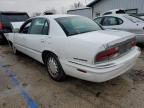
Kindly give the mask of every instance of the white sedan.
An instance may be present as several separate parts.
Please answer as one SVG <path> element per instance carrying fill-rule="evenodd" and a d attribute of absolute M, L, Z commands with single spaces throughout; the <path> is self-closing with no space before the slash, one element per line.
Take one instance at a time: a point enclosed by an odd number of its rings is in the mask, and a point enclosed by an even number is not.
<path fill-rule="evenodd" d="M 51 78 L 57 81 L 62 81 L 67 75 L 86 80 L 94 82 L 103 82 L 109 80 L 118 76 L 124 73 L 133 67 L 137 58 L 140 53 L 139 49 L 135 45 L 135 36 L 130 33 L 122 31 L 110 30 L 102 30 L 102 28 L 93 21 L 87 18 L 81 16 L 71 15 L 51 15 L 47 16 L 43 16 L 32 18 L 28 20 L 24 23 L 20 29 L 19 33 L 12 33 L 7 37 L 13 50 L 14 54 L 18 54 L 18 51 L 22 52 L 42 63 L 46 66 L 49 74 Z"/>
<path fill-rule="evenodd" d="M 95 18 L 94 21 L 103 26 L 103 28 L 107 29 L 111 29 L 120 30 L 127 31 L 135 34 L 137 42 L 140 43 L 144 43 L 144 20 L 138 17 L 132 15 L 124 14 L 110 14 L 108 15 L 103 15 L 105 16 Z"/>

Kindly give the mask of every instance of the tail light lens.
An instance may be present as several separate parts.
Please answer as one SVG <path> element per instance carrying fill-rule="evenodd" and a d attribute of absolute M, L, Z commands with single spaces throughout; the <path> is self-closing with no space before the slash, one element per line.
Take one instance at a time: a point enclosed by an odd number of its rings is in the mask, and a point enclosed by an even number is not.
<path fill-rule="evenodd" d="M 0 29 L 1 31 L 4 27 L 4 26 L 0 21 Z"/>
<path fill-rule="evenodd" d="M 121 55 L 129 51 L 130 49 L 131 51 L 131 48 L 136 46 L 136 38 L 135 37 L 133 38 L 128 40 L 117 44 L 109 48 L 108 49 L 97 54 L 96 59 L 95 57 L 95 62 L 100 62 L 112 59 Z"/>
<path fill-rule="evenodd" d="M 101 62 L 109 59 L 114 57 L 118 56 L 119 52 L 119 48 L 118 47 L 114 47 L 112 48 L 111 48 L 105 51 L 103 51 L 99 53 L 98 54 L 96 57 L 96 62 Z"/>

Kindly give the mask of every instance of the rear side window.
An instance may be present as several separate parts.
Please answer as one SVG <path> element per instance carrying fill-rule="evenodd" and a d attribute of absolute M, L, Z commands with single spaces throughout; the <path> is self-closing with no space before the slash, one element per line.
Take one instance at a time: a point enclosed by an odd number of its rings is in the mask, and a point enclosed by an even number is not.
<path fill-rule="evenodd" d="M 103 17 L 100 17 L 93 20 L 96 22 L 96 23 L 101 24 L 102 18 Z"/>
<path fill-rule="evenodd" d="M 29 33 L 30 34 L 40 34 L 47 35 L 48 34 L 48 30 L 49 26 L 46 19 L 42 18 L 37 18 L 33 20 Z"/>
<path fill-rule="evenodd" d="M 123 20 L 119 18 L 115 17 L 112 17 L 108 16 L 110 17 L 105 17 L 102 23 L 103 26 L 108 26 L 119 25 L 123 23 Z"/>
<path fill-rule="evenodd" d="M 20 13 L 22 14 L 18 13 L 2 13 L 1 16 L 3 22 L 22 22 L 28 19 L 30 17 L 25 13 Z"/>
<path fill-rule="evenodd" d="M 118 26 L 119 25 L 123 23 L 123 20 L 119 18 L 117 18 L 118 22 Z"/>

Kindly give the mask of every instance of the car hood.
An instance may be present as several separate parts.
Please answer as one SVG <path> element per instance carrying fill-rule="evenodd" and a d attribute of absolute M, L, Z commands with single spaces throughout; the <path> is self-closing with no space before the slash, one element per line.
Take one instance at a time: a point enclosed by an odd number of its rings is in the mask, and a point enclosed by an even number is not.
<path fill-rule="evenodd" d="M 107 44 L 105 43 L 109 44 L 107 43 L 112 44 L 114 44 L 124 41 L 133 37 L 134 37 L 134 34 L 128 32 L 116 30 L 100 30 L 98 31 L 90 32 L 77 35 L 73 36 L 72 37 L 72 38 L 79 39 L 84 41 L 93 42 L 91 43 L 96 43 Z"/>

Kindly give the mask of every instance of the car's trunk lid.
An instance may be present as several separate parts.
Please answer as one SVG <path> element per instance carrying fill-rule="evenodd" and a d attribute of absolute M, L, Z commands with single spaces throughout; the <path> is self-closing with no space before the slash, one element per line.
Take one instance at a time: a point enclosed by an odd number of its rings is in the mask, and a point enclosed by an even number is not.
<path fill-rule="evenodd" d="M 106 44 L 106 43 L 110 45 L 115 45 L 113 44 L 119 43 L 123 41 L 127 40 L 133 37 L 135 35 L 133 34 L 128 32 L 115 30 L 100 30 L 98 31 L 90 32 L 77 35 L 73 36 L 72 36 L 69 38 L 84 40 L 82 41 L 87 41 L 93 43 Z"/>
<path fill-rule="evenodd" d="M 81 39 L 81 40 L 89 42 L 89 43 L 99 43 L 99 45 L 104 46 L 105 49 L 103 51 L 103 49 L 101 50 L 100 48 L 99 52 L 107 51 L 108 50 L 115 47 L 119 48 L 119 53 L 117 57 L 119 57 L 127 53 L 133 46 L 132 47 L 132 42 L 134 38 L 134 34 L 128 32 L 115 30 L 98 30 L 100 31 L 86 33 L 75 36 L 72 36 L 72 38 Z M 111 57 L 109 60 L 112 59 Z M 98 44 L 94 44 L 96 45 Z"/>

